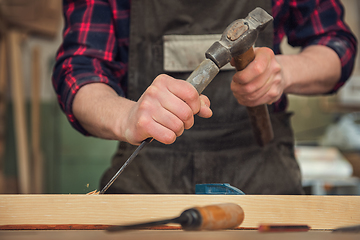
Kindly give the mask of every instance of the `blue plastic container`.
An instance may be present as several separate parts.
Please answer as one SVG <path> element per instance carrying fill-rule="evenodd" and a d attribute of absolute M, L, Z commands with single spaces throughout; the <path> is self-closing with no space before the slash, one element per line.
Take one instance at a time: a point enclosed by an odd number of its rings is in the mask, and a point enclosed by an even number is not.
<path fill-rule="evenodd" d="M 238 189 L 239 188 L 234 187 L 227 183 L 212 183 L 210 184 L 196 184 L 195 189 L 195 193 L 197 194 L 201 194 L 220 195 L 245 195 L 245 193 Z"/>

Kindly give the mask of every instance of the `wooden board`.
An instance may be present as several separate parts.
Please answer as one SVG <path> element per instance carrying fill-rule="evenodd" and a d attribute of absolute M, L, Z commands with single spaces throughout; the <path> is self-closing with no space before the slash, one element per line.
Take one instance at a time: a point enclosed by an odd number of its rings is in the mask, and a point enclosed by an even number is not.
<path fill-rule="evenodd" d="M 206 240 L 286 240 L 359 240 L 359 234 L 342 234 L 320 231 L 302 233 L 260 233 L 256 231 L 242 230 L 218 231 L 207 231 L 197 232 L 175 231 L 168 230 L 158 231 L 133 231 L 118 233 L 108 233 L 104 231 L 87 231 L 85 230 L 79 231 L 73 230 L 75 231 L 0 231 L 0 239 L 5 240 L 42 240 L 55 239 L 64 240 L 62 239 L 71 240 L 129 240 L 127 239 L 136 240 Z"/>
<path fill-rule="evenodd" d="M 6 95 L 7 89 L 7 70 L 6 41 L 4 35 L 5 31 L 2 27 L 0 22 L 0 193 L 5 193 L 5 182 L 4 167 L 5 163 L 4 158 L 6 141 L 5 137 L 6 131 L 6 107 L 7 93 Z M 1 18 L 0 21 L 1 23 Z"/>
<path fill-rule="evenodd" d="M 28 144 L 28 136 L 26 120 L 26 112 L 24 91 L 24 87 L 22 63 L 21 47 L 22 38 L 22 34 L 15 30 L 9 30 L 7 35 L 10 57 L 10 62 L 9 60 L 10 68 L 11 85 L 12 93 L 12 98 L 14 105 L 15 132 L 16 140 L 17 165 L 19 178 L 19 185 L 20 193 L 31 193 L 31 185 L 29 157 Z"/>
<path fill-rule="evenodd" d="M 33 183 L 33 193 L 43 193 L 43 186 L 44 182 L 43 175 L 43 159 L 41 151 L 40 139 L 41 133 L 41 127 L 40 116 L 41 112 L 40 105 L 41 100 L 40 99 L 41 81 L 40 50 L 40 46 L 35 46 L 32 50 L 32 69 L 31 100 L 31 152 L 33 169 L 32 173 Z"/>
<path fill-rule="evenodd" d="M 156 195 L 0 195 L 0 225 L 43 224 L 53 225 L 60 224 L 76 224 L 105 225 L 124 224 L 175 217 L 188 208 L 213 204 L 231 202 L 239 204 L 245 212 L 245 219 L 241 227 L 256 228 L 261 223 L 307 224 L 313 229 L 331 229 L 339 227 L 355 225 L 360 223 L 360 196 L 293 196 L 261 195 L 245 195 L 241 196 L 231 195 L 161 195 Z"/>

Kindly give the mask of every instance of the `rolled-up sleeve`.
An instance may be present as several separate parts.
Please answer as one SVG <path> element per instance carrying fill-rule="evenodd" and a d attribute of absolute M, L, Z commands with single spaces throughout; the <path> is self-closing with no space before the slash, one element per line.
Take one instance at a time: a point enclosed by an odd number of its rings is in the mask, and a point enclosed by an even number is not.
<path fill-rule="evenodd" d="M 323 45 L 335 50 L 341 61 L 341 77 L 336 85 L 329 93 L 334 93 L 342 86 L 351 75 L 354 65 L 357 48 L 357 41 L 354 35 L 344 21 L 344 8 L 339 0 L 289 0 L 288 4 L 283 4 L 281 8 L 277 8 L 279 2 L 285 1 L 274 1 L 273 8 L 280 17 L 273 23 L 278 25 L 278 33 L 281 37 L 274 40 L 278 42 L 283 35 L 287 35 L 289 44 L 293 46 L 299 46 L 303 48 L 312 45 Z"/>
<path fill-rule="evenodd" d="M 59 104 L 73 127 L 85 135 L 89 135 L 82 127 L 73 115 L 72 108 L 72 103 L 76 94 L 81 87 L 90 83 L 103 83 L 108 85 L 114 89 L 120 96 L 124 96 L 126 89 L 128 35 L 129 13 L 128 2 L 123 0 L 125 6 L 112 6 L 117 1 L 103 1 L 97 0 L 91 1 L 65 0 L 63 5 L 64 21 L 63 42 L 58 51 L 52 78 L 53 86 L 57 95 Z M 123 26 L 120 32 L 115 30 L 119 23 Z"/>

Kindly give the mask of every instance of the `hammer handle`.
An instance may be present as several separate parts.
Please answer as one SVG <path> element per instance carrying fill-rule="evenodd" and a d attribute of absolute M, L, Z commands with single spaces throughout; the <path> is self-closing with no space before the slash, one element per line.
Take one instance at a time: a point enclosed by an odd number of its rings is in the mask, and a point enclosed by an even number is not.
<path fill-rule="evenodd" d="M 256 140 L 261 147 L 265 145 L 272 140 L 274 136 L 268 110 L 267 105 L 263 104 L 258 106 L 252 107 L 247 107 L 247 109 L 250 119 L 251 124 L 253 128 L 254 136 Z M 252 47 L 244 53 L 234 57 L 235 65 L 236 70 L 239 71 L 243 70 L 248 64 L 254 60 L 255 56 L 253 47 Z"/>

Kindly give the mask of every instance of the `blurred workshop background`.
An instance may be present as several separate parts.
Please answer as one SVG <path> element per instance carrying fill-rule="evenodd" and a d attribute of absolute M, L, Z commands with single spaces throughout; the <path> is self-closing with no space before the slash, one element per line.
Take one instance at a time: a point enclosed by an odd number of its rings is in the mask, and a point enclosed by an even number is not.
<path fill-rule="evenodd" d="M 61 9 L 61 0 L 0 0 L 0 193 L 86 193 L 96 189 L 101 175 L 110 163 L 111 158 L 117 146 L 117 142 L 83 136 L 72 128 L 58 105 L 51 83 L 51 75 L 56 52 L 61 42 L 61 34 L 63 25 Z M 296 141 L 296 155 L 302 171 L 304 188 L 308 194 L 331 195 L 360 195 L 360 52 L 358 55 L 352 77 L 338 94 L 330 96 L 304 97 L 290 96 L 289 110 L 294 112 L 292 120 Z M 345 8 L 345 19 L 360 40 L 360 0 L 342 0 Z M 284 40 L 282 47 L 285 54 L 297 53 L 299 49 L 290 47 Z"/>

